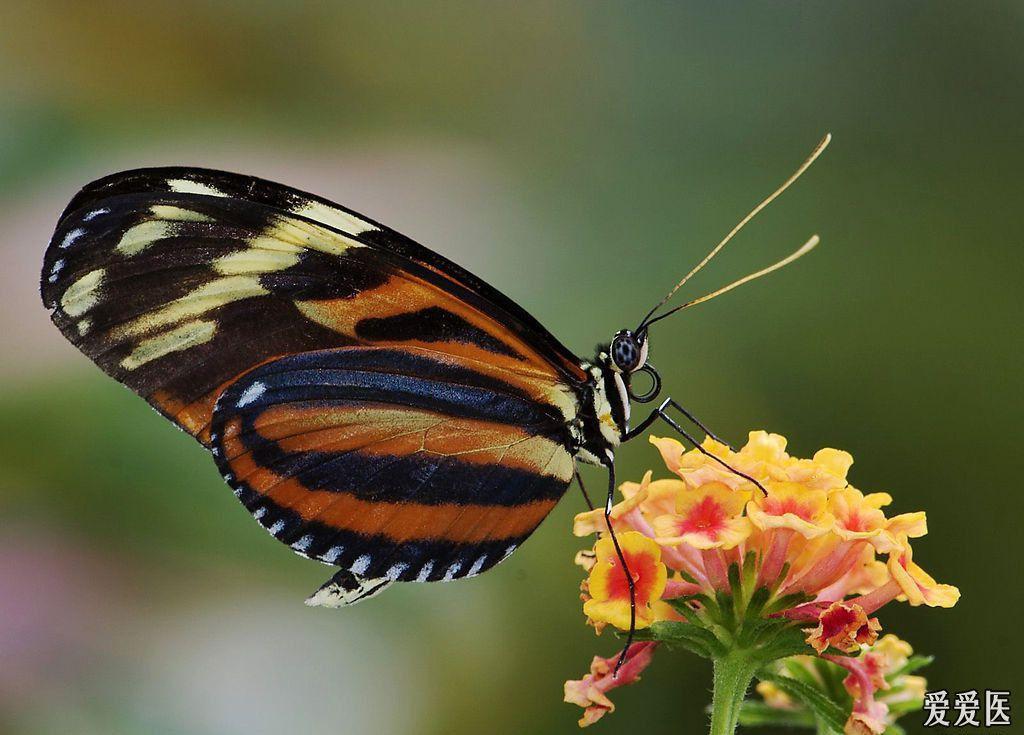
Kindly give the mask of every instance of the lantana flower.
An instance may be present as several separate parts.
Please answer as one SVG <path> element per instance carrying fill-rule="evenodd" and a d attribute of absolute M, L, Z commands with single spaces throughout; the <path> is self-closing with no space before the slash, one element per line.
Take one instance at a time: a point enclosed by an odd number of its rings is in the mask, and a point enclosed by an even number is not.
<path fill-rule="evenodd" d="M 588 726 L 615 709 L 613 702 L 606 696 L 608 691 L 637 681 L 641 672 L 650 664 L 654 650 L 658 644 L 654 642 L 633 643 L 628 649 L 618 673 L 613 675 L 618 656 L 607 658 L 595 656 L 591 664 L 590 672 L 580 680 L 566 681 L 564 687 L 564 701 L 584 707 L 584 713 L 579 722 L 580 727 Z"/>
<path fill-rule="evenodd" d="M 596 624 L 609 623 L 620 629 L 629 629 L 631 622 L 631 596 L 626 576 L 622 571 L 621 564 L 611 537 L 604 537 L 597 542 L 594 549 L 595 558 L 587 581 L 586 590 L 589 597 L 584 603 L 584 614 Z M 633 580 L 636 605 L 635 628 L 640 629 L 649 627 L 655 619 L 654 604 L 659 601 L 666 587 L 667 571 L 661 560 L 661 550 L 657 543 L 640 533 L 631 531 L 617 535 L 617 539 Z"/>
<path fill-rule="evenodd" d="M 789 456 L 785 437 L 755 430 L 738 452 L 709 437 L 699 450 L 687 450 L 673 438 L 650 437 L 669 473 L 669 477 L 622 483 L 622 501 L 614 505 L 607 521 L 602 508 L 577 515 L 573 527 L 577 536 L 598 535 L 594 547 L 577 558 L 590 573 L 583 584 L 584 613 L 599 634 L 608 625 L 625 632 L 630 628 L 630 591 L 608 528 L 610 520 L 635 583 L 637 639 L 674 643 L 713 660 L 716 674 L 712 719 L 712 733 L 733 732 L 748 683 L 756 676 L 776 688 L 777 703 L 803 690 L 780 680 L 773 662 L 800 654 L 846 670 L 844 685 L 849 697 L 842 722 L 848 733 L 875 733 L 888 717 L 882 692 L 891 690 L 889 661 L 898 647 L 893 636 L 879 637 L 882 625 L 877 613 L 890 602 L 907 601 L 911 606 L 952 607 L 960 596 L 957 588 L 939 583 L 914 562 L 911 541 L 928 533 L 924 512 L 888 516 L 884 510 L 894 501 L 888 493 L 865 493 L 849 484 L 847 476 L 854 459 L 845 451 L 822 448 L 809 459 Z M 571 681 L 566 684 L 566 699 L 587 708 L 581 727 L 613 709 L 606 695 L 612 687 L 592 670 L 601 698 L 569 697 Z M 645 667 L 653 649 L 643 649 Z M 745 476 L 758 480 L 766 494 Z M 718 684 L 732 681 L 728 692 Z"/>

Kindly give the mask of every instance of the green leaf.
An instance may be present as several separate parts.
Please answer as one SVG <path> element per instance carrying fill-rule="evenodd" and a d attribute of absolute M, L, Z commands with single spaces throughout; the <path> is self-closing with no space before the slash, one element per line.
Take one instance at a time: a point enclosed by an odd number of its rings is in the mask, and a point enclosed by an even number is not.
<path fill-rule="evenodd" d="M 691 607 L 689 603 L 693 598 L 693 596 L 686 596 L 673 599 L 667 601 L 670 606 L 680 614 L 684 616 L 690 624 L 699 625 L 700 620 L 696 611 Z"/>
<path fill-rule="evenodd" d="M 770 640 L 772 634 L 780 628 L 777 621 L 761 619 L 754 619 L 752 620 L 745 620 L 743 625 L 739 631 L 736 640 L 738 646 L 746 648 L 753 647 L 753 644 L 762 640 Z"/>
<path fill-rule="evenodd" d="M 715 594 L 715 601 L 720 613 L 720 622 L 731 630 L 734 626 L 735 622 L 734 613 L 734 601 L 732 595 L 721 590 L 717 590 Z"/>
<path fill-rule="evenodd" d="M 673 621 L 660 621 L 653 624 L 646 632 L 645 639 L 665 642 L 670 645 L 678 645 L 700 656 L 707 658 L 724 653 L 721 643 L 709 632 L 703 628 L 689 623 Z"/>
<path fill-rule="evenodd" d="M 847 673 L 845 669 L 831 662 L 815 657 L 813 660 L 813 664 L 823 688 L 834 701 L 839 702 L 846 706 L 850 701 L 850 696 L 843 685 L 843 681 Z"/>
<path fill-rule="evenodd" d="M 678 570 L 677 572 L 682 579 L 687 582 L 691 584 L 699 584 L 695 577 L 690 574 L 684 570 Z"/>
<path fill-rule="evenodd" d="M 754 700 L 746 700 L 742 703 L 739 715 L 739 724 L 746 727 L 766 726 L 804 728 L 814 729 L 816 725 L 813 715 L 805 710 L 785 710 L 770 707 L 763 702 Z"/>
<path fill-rule="evenodd" d="M 805 603 L 811 600 L 811 596 L 804 593 L 792 593 L 778 598 L 768 604 L 762 613 L 766 616 L 771 615 Z"/>
<path fill-rule="evenodd" d="M 763 609 L 769 598 L 770 594 L 770 590 L 765 587 L 760 587 L 754 591 L 748 604 L 746 615 L 748 621 L 759 618 Z"/>
<path fill-rule="evenodd" d="M 759 655 L 765 662 L 797 655 L 815 655 L 814 649 L 806 643 L 806 637 L 803 631 L 797 628 L 788 628 L 778 632 L 761 647 Z"/>
<path fill-rule="evenodd" d="M 900 676 L 910 674 L 922 668 L 931 664 L 934 660 L 934 656 L 924 656 L 920 655 L 912 657 L 899 669 L 886 677 L 890 681 Z"/>
<path fill-rule="evenodd" d="M 889 711 L 891 715 L 897 718 L 909 713 L 918 711 L 923 708 L 923 699 L 913 699 L 909 700 L 889 703 Z M 891 693 L 896 694 L 892 690 L 887 690 L 887 694 Z"/>
<path fill-rule="evenodd" d="M 682 599 L 691 600 L 700 604 L 701 606 L 707 614 L 711 615 L 717 608 L 715 601 L 708 595 L 704 593 L 698 593 L 676 599 Z"/>
<path fill-rule="evenodd" d="M 787 677 L 769 673 L 764 673 L 760 678 L 765 681 L 769 681 L 791 697 L 802 703 L 818 717 L 823 726 L 842 734 L 847 715 L 843 707 L 830 699 L 821 691 L 800 681 Z"/>
<path fill-rule="evenodd" d="M 752 588 L 756 581 L 757 569 L 757 552 L 751 550 L 746 553 L 743 562 L 743 583 L 746 588 Z"/>
<path fill-rule="evenodd" d="M 794 659 L 789 659 L 782 662 L 781 667 L 780 675 L 784 675 L 797 680 L 814 687 L 820 688 L 815 673 L 806 667 L 804 662 L 798 661 Z"/>
<path fill-rule="evenodd" d="M 741 582 L 741 574 L 739 564 L 734 562 L 728 566 L 728 579 L 731 591 L 735 599 L 735 605 L 738 611 L 744 607 L 744 591 Z"/>

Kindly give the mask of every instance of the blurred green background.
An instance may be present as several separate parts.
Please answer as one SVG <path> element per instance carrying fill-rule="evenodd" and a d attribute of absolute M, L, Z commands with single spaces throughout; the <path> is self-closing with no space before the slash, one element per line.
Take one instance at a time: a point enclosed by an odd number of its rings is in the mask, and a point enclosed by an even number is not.
<path fill-rule="evenodd" d="M 934 689 L 1014 688 L 1020 646 L 1020 495 L 1022 207 L 1024 196 L 1024 7 L 1019 3 L 433 3 L 112 2 L 0 4 L 0 717 L 4 734 L 515 733 L 573 732 L 579 710 L 560 701 L 562 680 L 583 674 L 593 653 L 611 654 L 618 644 L 583 627 L 569 527 L 582 501 L 571 493 L 526 546 L 490 575 L 449 585 L 407 585 L 348 611 L 309 610 L 301 602 L 329 573 L 270 540 L 242 511 L 201 449 L 63 342 L 37 298 L 38 268 L 56 217 L 81 184 L 112 171 L 144 165 L 192 164 L 253 173 L 325 195 L 387 223 L 465 265 L 516 299 L 580 354 L 630 325 L 750 207 L 788 174 L 826 130 L 835 138 L 823 160 L 693 284 L 693 295 L 768 263 L 820 231 L 820 250 L 788 270 L 665 323 L 654 334 L 652 355 L 673 394 L 733 441 L 760 427 L 784 433 L 801 456 L 827 444 L 854 453 L 853 483 L 895 495 L 894 512 L 927 509 L 932 534 L 915 545 L 915 561 L 964 592 L 955 610 L 887 607 L 882 623 L 939 660 L 928 672 Z M 658 657 L 640 685 L 615 693 L 618 708 L 595 732 L 700 732 L 711 679 L 706 663 L 682 654 Z M 619 453 L 623 479 L 657 465 L 654 451 L 641 441 Z"/>

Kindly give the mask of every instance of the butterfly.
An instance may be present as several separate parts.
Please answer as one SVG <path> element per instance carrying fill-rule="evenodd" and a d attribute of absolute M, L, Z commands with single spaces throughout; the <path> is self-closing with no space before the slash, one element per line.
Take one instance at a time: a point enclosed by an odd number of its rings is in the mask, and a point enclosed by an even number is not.
<path fill-rule="evenodd" d="M 335 566 L 338 570 L 306 603 L 337 608 L 375 595 L 394 582 L 432 582 L 474 577 L 501 562 L 523 543 L 562 497 L 583 462 L 607 468 L 610 512 L 616 449 L 661 418 L 699 448 L 700 444 L 668 413 L 675 408 L 710 435 L 708 430 L 677 402 L 667 398 L 634 428 L 630 424 L 630 404 L 654 401 L 661 379 L 648 358 L 650 329 L 657 321 L 785 265 L 815 247 L 816 236 L 786 259 L 700 298 L 660 312 L 677 290 L 727 243 L 745 223 L 799 177 L 829 142 L 827 136 L 792 177 L 754 210 L 633 328 L 620 330 L 590 361 L 578 358 L 518 304 L 460 266 L 376 221 L 320 197 L 254 177 L 198 168 L 148 168 L 116 173 L 85 186 L 64 209 L 44 258 L 41 295 L 61 333 L 105 372 L 134 391 L 209 451 L 225 481 L 260 525 L 298 554 Z M 635 393 L 638 374 L 647 374 L 650 389 Z"/>

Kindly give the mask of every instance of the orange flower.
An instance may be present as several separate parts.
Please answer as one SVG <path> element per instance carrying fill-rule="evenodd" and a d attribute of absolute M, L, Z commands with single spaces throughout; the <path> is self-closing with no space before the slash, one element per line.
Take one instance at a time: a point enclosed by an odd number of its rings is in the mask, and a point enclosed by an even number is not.
<path fill-rule="evenodd" d="M 858 658 L 840 657 L 825 657 L 850 672 L 842 683 L 854 701 L 851 714 L 844 728 L 845 735 L 878 735 L 885 732 L 896 719 L 891 715 L 889 705 L 907 701 L 924 700 L 925 681 L 920 677 L 898 674 L 913 652 L 911 645 L 889 633 L 867 649 Z"/>
<path fill-rule="evenodd" d="M 919 566 L 912 561 L 912 550 L 904 538 L 901 553 L 889 555 L 888 569 L 892 578 L 900 587 L 911 606 L 917 606 L 922 604 L 932 607 L 953 607 L 959 599 L 960 593 L 956 587 L 939 583 Z"/>
<path fill-rule="evenodd" d="M 886 527 L 887 522 L 879 504 L 892 499 L 884 494 L 876 494 L 865 496 L 858 490 L 850 486 L 832 492 L 829 496 L 829 508 L 834 521 L 833 531 L 844 540 L 870 539 L 881 533 Z"/>
<path fill-rule="evenodd" d="M 720 482 L 734 489 L 744 488 L 749 489 L 753 487 L 748 480 L 732 472 L 713 458 L 696 451 L 687 452 L 682 444 L 675 439 L 651 436 L 649 440 L 659 451 L 667 468 L 681 478 L 692 488 L 711 482 Z M 748 458 L 739 458 L 731 453 L 727 446 L 708 438 L 703 442 L 702 447 L 714 457 L 722 459 L 746 474 L 756 474 L 754 466 Z"/>
<path fill-rule="evenodd" d="M 618 656 L 609 658 L 594 657 L 590 669 L 590 673 L 579 680 L 567 680 L 564 685 L 564 701 L 584 707 L 584 713 L 579 722 L 579 727 L 585 727 L 597 721 L 607 713 L 614 711 L 615 707 L 606 694 L 610 690 L 633 683 L 639 679 L 639 675 L 650 663 L 657 643 L 651 642 L 633 643 L 627 651 L 625 659 L 617 675 L 613 675 Z"/>
<path fill-rule="evenodd" d="M 713 548 L 732 549 L 747 538 L 752 530 L 749 520 L 741 516 L 745 502 L 749 498 L 750 492 L 736 491 L 719 482 L 710 482 L 693 490 L 683 489 L 677 493 L 675 512 L 657 517 L 653 522 L 653 528 L 658 542 L 667 545 L 677 545 L 684 543 L 696 549 L 709 549 Z"/>
<path fill-rule="evenodd" d="M 824 491 L 811 489 L 799 483 L 787 481 L 778 481 L 767 483 L 768 495 L 756 494 L 747 506 L 747 514 L 753 524 L 762 530 L 778 528 L 790 528 L 806 538 L 813 538 L 827 533 L 833 527 L 833 519 L 828 510 L 828 496 Z"/>
<path fill-rule="evenodd" d="M 715 440 L 705 439 L 702 452 L 688 451 L 676 439 L 651 437 L 667 468 L 680 479 L 654 479 L 649 471 L 640 483 L 625 482 L 620 488 L 625 500 L 612 507 L 611 521 L 616 533 L 638 532 L 662 545 L 661 562 L 710 594 L 726 590 L 729 566 L 754 551 L 756 562 L 756 586 L 774 585 L 778 595 L 802 593 L 828 604 L 855 593 L 867 596 L 863 607 L 868 614 L 897 596 L 914 604 L 953 605 L 959 592 L 947 585 L 940 585 L 910 561 L 909 540 L 926 534 L 927 524 L 924 512 L 907 513 L 888 518 L 882 509 L 893 502 L 889 493 L 863 493 L 846 482 L 854 458 L 839 449 L 820 449 L 809 459 L 789 456 L 785 437 L 763 431 L 752 431 L 747 444 L 736 452 Z M 577 535 L 608 534 L 602 508 L 577 515 L 573 529 Z M 769 491 L 767 496 L 754 491 L 753 485 L 728 467 L 758 479 Z M 875 552 L 889 555 L 888 566 L 875 560 Z"/>
<path fill-rule="evenodd" d="M 630 629 L 630 594 L 628 582 L 615 549 L 612 539 L 608 537 L 600 539 L 595 546 L 596 560 L 588 579 L 589 598 L 584 604 L 584 612 L 594 623 L 609 623 L 622 630 Z M 655 620 L 654 603 L 659 600 L 666 586 L 667 570 L 661 559 L 661 549 L 655 542 L 638 532 L 627 532 L 618 535 L 619 544 L 634 582 L 636 605 L 636 628 L 646 628 Z"/>
<path fill-rule="evenodd" d="M 807 642 L 820 654 L 830 646 L 848 653 L 857 652 L 862 645 L 870 645 L 874 643 L 881 628 L 877 618 L 869 618 L 863 609 L 859 605 L 835 602 L 822 612 L 818 619 L 818 626 L 809 632 Z"/>

